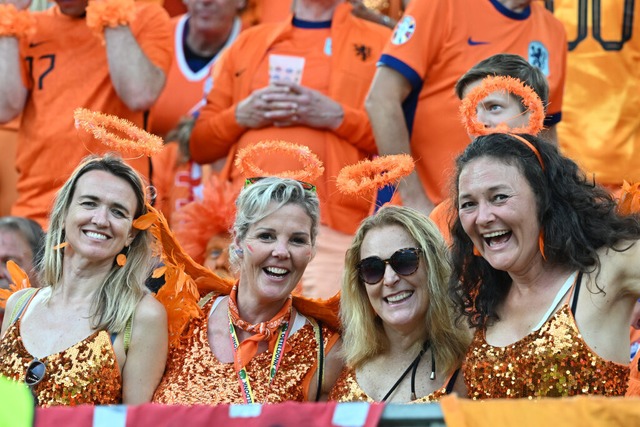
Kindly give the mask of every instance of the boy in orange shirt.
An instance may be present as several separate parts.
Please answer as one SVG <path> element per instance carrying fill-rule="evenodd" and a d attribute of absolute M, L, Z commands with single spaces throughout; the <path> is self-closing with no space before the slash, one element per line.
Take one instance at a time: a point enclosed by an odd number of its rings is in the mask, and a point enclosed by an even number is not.
<path fill-rule="evenodd" d="M 549 87 L 543 73 L 520 56 L 511 54 L 497 54 L 477 63 L 459 79 L 455 86 L 455 92 L 460 100 L 464 99 L 471 91 L 482 83 L 485 78 L 495 76 L 502 76 L 515 78 L 532 88 L 541 100 L 545 109 L 548 102 Z M 489 128 L 493 128 L 504 122 L 511 128 L 523 127 L 528 123 L 530 114 L 518 96 L 504 91 L 497 91 L 490 94 L 477 104 L 477 119 Z M 449 198 L 445 200 L 434 208 L 430 214 L 430 218 L 435 222 L 447 242 L 451 242 L 449 225 L 457 214 Z"/>

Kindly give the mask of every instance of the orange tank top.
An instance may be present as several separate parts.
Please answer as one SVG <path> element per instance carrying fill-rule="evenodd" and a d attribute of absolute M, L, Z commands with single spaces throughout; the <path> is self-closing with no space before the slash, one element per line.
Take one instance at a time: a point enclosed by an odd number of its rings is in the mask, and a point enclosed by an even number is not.
<path fill-rule="evenodd" d="M 212 405 L 219 404 L 244 403 L 243 397 L 233 363 L 224 363 L 219 361 L 211 350 L 208 338 L 208 320 L 213 304 L 219 299 L 213 299 L 203 306 L 204 315 L 194 320 L 194 332 L 185 344 L 170 352 L 164 375 L 153 397 L 154 403 L 191 405 L 198 404 Z M 285 352 L 273 381 L 269 387 L 269 372 L 272 356 L 272 352 L 266 351 L 258 354 L 247 364 L 246 369 L 255 398 L 255 403 L 274 403 L 286 401 L 304 401 L 306 396 L 305 387 L 307 376 L 314 373 L 318 360 L 318 350 L 314 328 L 307 324 L 291 334 L 287 340 Z M 333 331 L 323 326 L 322 333 L 324 347 L 327 351 L 336 337 Z"/>
<path fill-rule="evenodd" d="M 343 370 L 331 391 L 329 396 L 329 400 L 341 402 L 349 402 L 362 401 L 371 403 L 375 402 L 360 386 L 357 380 L 355 369 L 347 367 Z M 437 390 L 425 396 L 408 403 L 424 403 L 437 401 L 445 395 L 450 393 L 458 373 L 457 370 L 446 382 L 444 386 Z"/>
<path fill-rule="evenodd" d="M 583 340 L 574 317 L 581 276 L 579 274 L 576 284 L 571 309 L 568 301 L 538 329 L 512 344 L 504 347 L 492 346 L 486 342 L 486 327 L 477 329 L 467 353 L 463 369 L 465 381 L 471 399 L 503 398 L 562 397 L 584 394 L 611 396 L 623 396 L 626 392 L 629 376 L 629 367 L 605 360 L 594 352 Z"/>
<path fill-rule="evenodd" d="M 41 382 L 33 387 L 40 406 L 93 404 L 100 405 L 122 403 L 122 381 L 109 333 L 102 330 L 93 333 L 85 339 L 62 351 L 40 359 L 46 366 L 44 377 Z M 17 320 L 10 325 L 0 343 L 0 374 L 16 381 L 24 381 L 28 365 L 35 359 L 24 346 L 20 332 L 21 317 L 26 310 L 26 305 Z"/>

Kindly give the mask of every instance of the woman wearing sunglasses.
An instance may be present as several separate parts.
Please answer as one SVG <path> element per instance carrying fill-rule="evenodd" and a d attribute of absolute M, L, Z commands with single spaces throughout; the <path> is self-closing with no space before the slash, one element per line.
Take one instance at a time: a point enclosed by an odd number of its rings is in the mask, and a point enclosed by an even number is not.
<path fill-rule="evenodd" d="M 453 308 L 447 293 L 447 283 L 450 271 L 447 250 L 439 232 L 429 219 L 412 208 L 389 206 L 363 221 L 346 256 L 345 274 L 343 279 L 340 311 L 343 328 L 344 351 L 347 364 L 330 395 L 330 400 L 347 401 L 427 402 L 433 401 L 454 390 L 460 394 L 465 394 L 462 378 L 458 373 L 467 342 L 464 332 L 455 327 L 452 318 Z"/>
<path fill-rule="evenodd" d="M 77 168 L 58 193 L 50 219 L 41 271 L 42 288 L 20 291 L 10 297 L 2 327 L 2 339 L 0 343 L 0 374 L 29 385 L 38 404 L 43 406 L 91 404 L 137 404 L 149 401 L 162 375 L 167 353 L 167 326 L 165 309 L 145 289 L 144 282 L 152 266 L 148 232 L 133 228 L 134 219 L 146 213 L 144 185 L 139 175 L 119 158 L 109 155 L 88 159 Z"/>
<path fill-rule="evenodd" d="M 154 396 L 154 402 L 169 404 L 272 403 L 290 401 L 318 400 L 328 393 L 342 367 L 336 344 L 339 337 L 332 329 L 316 320 L 321 310 L 315 310 L 314 302 L 291 295 L 314 255 L 319 219 L 319 202 L 313 186 L 290 179 L 266 178 L 249 180 L 236 201 L 237 212 L 232 232 L 233 240 L 230 250 L 231 262 L 237 271 L 239 279 L 231 289 L 210 293 L 201 300 L 202 314 L 191 321 L 182 337 L 182 345 L 171 351 L 164 376 Z M 329 306 L 328 311 L 335 317 Z"/>

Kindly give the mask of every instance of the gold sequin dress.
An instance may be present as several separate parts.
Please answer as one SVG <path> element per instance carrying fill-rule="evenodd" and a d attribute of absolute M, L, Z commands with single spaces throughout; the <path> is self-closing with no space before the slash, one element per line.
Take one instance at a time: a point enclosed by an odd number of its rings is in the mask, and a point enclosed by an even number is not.
<path fill-rule="evenodd" d="M 208 317 L 215 299 L 211 299 L 203 308 L 204 315 L 194 321 L 193 333 L 182 346 L 170 352 L 165 373 L 153 397 L 153 402 L 167 404 L 183 404 L 187 405 L 202 404 L 244 403 L 243 397 L 233 363 L 223 363 L 218 360 L 211 350 L 207 335 L 208 325 Z M 287 340 L 285 353 L 271 385 L 269 387 L 269 371 L 272 355 L 270 351 L 259 353 L 245 366 L 255 398 L 256 403 L 274 403 L 286 401 L 306 401 L 306 386 L 317 365 L 318 351 L 314 330 L 311 325 L 307 324 L 291 334 Z M 323 340 L 326 350 L 337 337 L 330 329 L 323 327 Z"/>
<path fill-rule="evenodd" d="M 41 406 L 93 404 L 116 404 L 122 401 L 122 379 L 108 331 L 96 331 L 88 337 L 65 350 L 40 359 L 47 367 L 42 381 L 33 387 Z M 0 341 L 0 374 L 16 381 L 24 381 L 27 367 L 35 359 L 24 347 L 20 333 L 20 318 L 8 327 L 5 337 Z"/>
<path fill-rule="evenodd" d="M 562 397 L 583 394 L 613 396 L 623 396 L 626 390 L 629 376 L 629 367 L 605 360 L 592 351 L 584 341 L 578 329 L 569 305 L 565 303 L 542 327 L 509 346 L 503 347 L 496 347 L 486 343 L 485 328 L 478 328 L 467 353 L 463 369 L 465 382 L 472 399 L 503 398 Z"/>
<path fill-rule="evenodd" d="M 341 402 L 349 402 L 362 401 L 372 403 L 376 402 L 360 387 L 357 381 L 355 369 L 347 367 L 343 370 L 331 391 L 329 396 L 329 400 Z M 443 396 L 447 394 L 447 386 L 451 380 L 448 380 L 446 385 L 439 389 L 425 396 L 408 403 L 422 403 L 438 401 Z"/>

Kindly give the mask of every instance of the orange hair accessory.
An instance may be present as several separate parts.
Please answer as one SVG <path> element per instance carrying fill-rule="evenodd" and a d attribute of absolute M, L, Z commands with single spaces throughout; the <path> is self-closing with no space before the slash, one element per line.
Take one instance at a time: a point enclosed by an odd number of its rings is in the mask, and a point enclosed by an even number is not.
<path fill-rule="evenodd" d="M 9 273 L 11 277 L 12 282 L 14 282 L 9 285 L 9 289 L 0 289 L 0 308 L 6 308 L 6 303 L 9 297 L 14 293 L 22 289 L 30 288 L 31 286 L 28 276 L 14 261 L 10 260 L 6 264 Z"/>
<path fill-rule="evenodd" d="M 75 125 L 76 129 L 82 129 L 92 134 L 94 138 L 101 142 L 105 145 L 117 151 L 132 154 L 138 156 L 144 155 L 151 156 L 161 151 L 163 147 L 163 139 L 147 132 L 139 128 L 128 120 L 119 118 L 116 116 L 92 111 L 82 108 L 78 108 L 74 112 Z M 124 134 L 129 138 L 124 138 L 118 135 Z"/>
<path fill-rule="evenodd" d="M 349 165 L 342 168 L 338 175 L 336 183 L 338 188 L 343 194 L 350 195 L 356 195 L 369 194 L 389 184 L 394 184 L 404 177 L 408 175 L 414 170 L 415 164 L 413 158 L 407 154 L 392 155 L 380 156 L 371 160 L 364 160 L 352 165 Z"/>
<path fill-rule="evenodd" d="M 463 123 L 468 133 L 474 137 L 494 133 L 520 133 L 536 135 L 542 130 L 545 116 L 543 104 L 539 97 L 532 88 L 518 79 L 507 76 L 491 76 L 483 79 L 480 85 L 476 87 L 464 98 L 460 107 L 460 112 Z M 503 123 L 494 128 L 488 128 L 477 119 L 477 110 L 478 104 L 490 94 L 497 91 L 502 92 L 507 92 L 518 96 L 522 99 L 522 103 L 530 113 L 529 122 L 527 126 L 512 128 Z"/>
<path fill-rule="evenodd" d="M 126 255 L 121 253 L 122 254 L 118 254 L 116 258 L 116 262 L 118 266 L 123 267 L 126 263 L 127 259 Z"/>
<path fill-rule="evenodd" d="M 105 44 L 103 31 L 105 27 L 114 28 L 123 25 L 128 25 L 135 19 L 135 7 L 134 0 L 90 0 L 86 10 L 86 24 L 97 37 L 101 39 L 103 45 Z"/>
<path fill-rule="evenodd" d="M 284 141 L 266 140 L 241 149 L 236 156 L 235 164 L 246 177 L 261 177 L 276 176 L 282 178 L 288 178 L 301 181 L 313 182 L 323 174 L 324 168 L 316 154 L 311 151 L 308 147 Z M 295 171 L 290 170 L 276 173 L 270 173 L 263 170 L 254 163 L 254 159 L 258 158 L 262 156 L 267 157 L 272 156 L 274 152 L 279 152 L 290 156 L 299 160 L 302 165 L 302 169 Z"/>
<path fill-rule="evenodd" d="M 542 228 L 539 233 L 539 237 L 538 242 L 539 246 L 539 250 L 543 259 L 546 261 L 547 260 L 546 257 L 544 247 L 544 234 Z"/>
<path fill-rule="evenodd" d="M 0 36 L 13 36 L 20 38 L 32 36 L 36 31 L 36 22 L 34 18 L 28 10 L 19 10 L 12 4 L 0 4 Z"/>
<path fill-rule="evenodd" d="M 198 304 L 201 295 L 206 295 L 210 293 L 229 295 L 236 279 L 223 278 L 194 261 L 181 247 L 163 215 L 152 207 L 147 205 L 149 212 L 135 220 L 133 226 L 139 229 L 149 229 L 154 238 L 154 252 L 160 255 L 164 266 L 155 270 L 153 274 L 154 279 L 165 275 L 165 285 L 161 287 L 155 298 L 164 305 L 167 312 L 169 328 L 169 343 L 171 347 L 179 347 L 183 339 L 188 338 L 194 332 L 190 324 L 191 320 L 202 315 L 202 311 Z M 319 300 L 293 295 L 293 305 L 299 313 L 315 318 L 335 330 L 339 329 L 340 324 L 338 316 L 339 308 L 339 293 L 327 300 Z"/>
<path fill-rule="evenodd" d="M 640 212 L 640 182 L 633 184 L 627 183 L 629 182 L 623 180 L 622 188 L 620 197 L 618 203 L 618 214 L 625 216 Z"/>
<path fill-rule="evenodd" d="M 539 152 L 533 144 L 532 144 L 527 140 L 521 136 L 516 134 L 513 134 L 509 133 L 509 135 L 517 139 L 528 147 L 536 156 L 543 171 L 545 169 L 543 161 L 541 156 Z"/>
<path fill-rule="evenodd" d="M 212 175 L 209 181 L 204 183 L 203 199 L 190 202 L 176 211 L 173 215 L 171 225 L 177 239 L 187 254 L 200 264 L 204 263 L 207 244 L 212 236 L 228 232 L 232 225 L 235 215 L 235 201 L 238 193 L 229 181 L 222 181 Z"/>

